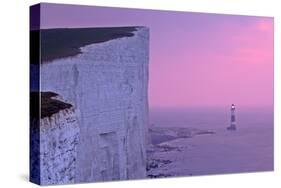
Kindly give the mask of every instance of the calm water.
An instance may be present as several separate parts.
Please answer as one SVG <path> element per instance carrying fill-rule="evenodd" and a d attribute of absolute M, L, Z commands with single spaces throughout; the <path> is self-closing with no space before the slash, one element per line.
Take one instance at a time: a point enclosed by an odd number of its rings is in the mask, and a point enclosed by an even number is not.
<path fill-rule="evenodd" d="M 251 172 L 256 171 L 264 171 L 273 170 L 273 110 L 268 108 L 245 108 L 236 110 L 237 126 L 238 131 L 227 131 L 226 128 L 230 123 L 230 108 L 194 108 L 192 109 L 150 109 L 150 123 L 152 126 L 177 127 L 184 127 L 197 128 L 205 130 L 214 130 L 217 134 L 209 135 L 204 135 L 196 136 L 191 139 L 181 139 L 172 141 L 173 144 L 187 149 L 180 153 L 170 153 L 163 155 L 163 158 L 174 160 L 167 170 L 170 174 L 179 176 L 186 175 L 199 175 L 223 173 Z"/>

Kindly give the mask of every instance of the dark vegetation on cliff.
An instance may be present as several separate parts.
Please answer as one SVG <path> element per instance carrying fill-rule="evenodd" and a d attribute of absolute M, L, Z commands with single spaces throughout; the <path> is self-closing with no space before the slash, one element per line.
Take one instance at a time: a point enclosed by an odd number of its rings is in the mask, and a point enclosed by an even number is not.
<path fill-rule="evenodd" d="M 41 63 L 45 63 L 56 59 L 74 56 L 81 53 L 80 47 L 95 43 L 99 43 L 108 41 L 113 39 L 125 37 L 129 37 L 134 36 L 133 32 L 136 31 L 136 27 L 113 27 L 111 28 L 70 28 L 54 29 L 50 29 L 34 30 L 30 31 L 30 52 L 31 64 L 37 64 L 40 62 L 39 51 L 37 48 L 41 48 L 40 54 L 41 58 Z"/>
<path fill-rule="evenodd" d="M 36 119 L 41 118 L 49 117 L 56 113 L 57 113 L 61 110 L 68 109 L 72 107 L 72 105 L 53 98 L 54 97 L 59 95 L 53 92 L 31 92 L 30 95 L 30 115 L 31 119 L 36 118 Z M 41 115 L 39 114 L 40 112 L 41 110 Z"/>

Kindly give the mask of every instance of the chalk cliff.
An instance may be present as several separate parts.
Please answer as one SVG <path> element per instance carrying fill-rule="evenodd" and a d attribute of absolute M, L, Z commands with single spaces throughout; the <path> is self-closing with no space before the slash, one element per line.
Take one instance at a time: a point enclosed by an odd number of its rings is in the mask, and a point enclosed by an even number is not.
<path fill-rule="evenodd" d="M 62 96 L 65 102 L 71 104 L 71 108 L 57 113 L 50 118 L 43 118 L 40 122 L 41 148 L 50 149 L 50 146 L 43 140 L 56 140 L 59 144 L 51 147 L 51 155 L 41 159 L 41 163 L 52 163 L 46 168 L 41 170 L 41 184 L 49 184 L 47 177 L 43 177 L 50 173 L 46 171 L 54 164 L 58 164 L 66 158 L 56 158 L 57 154 L 67 151 L 76 152 L 76 155 L 68 154 L 67 164 L 76 164 L 71 167 L 75 172 L 74 176 L 72 170 L 64 174 L 64 177 L 59 177 L 54 173 L 52 179 L 57 183 L 90 182 L 112 180 L 137 179 L 146 177 L 146 143 L 148 119 L 148 98 L 147 94 L 148 84 L 148 77 L 149 33 L 147 28 L 143 27 L 136 27 L 132 36 L 117 38 L 100 43 L 90 44 L 80 48 L 81 53 L 74 56 L 57 59 L 44 63 L 40 65 L 40 85 L 41 91 L 51 91 Z M 67 142 L 68 146 L 63 149 L 60 147 L 60 141 L 64 136 L 60 136 L 60 132 L 65 132 L 65 136 L 70 138 Z M 68 128 L 73 129 L 78 125 L 79 129 L 72 131 L 68 134 Z M 63 171 L 64 167 L 60 166 L 56 166 L 58 171 Z M 74 145 L 77 141 L 77 150 Z"/>
<path fill-rule="evenodd" d="M 79 140 L 79 126 L 75 110 L 72 105 L 64 102 L 62 98 L 55 93 L 49 92 L 40 92 L 41 114 L 41 119 L 39 120 L 35 113 L 32 113 L 30 130 L 31 136 L 31 159 L 30 163 L 31 171 L 31 178 L 43 185 L 52 184 L 59 184 L 74 183 L 75 174 L 77 157 L 77 147 Z M 33 103 L 39 100 L 39 93 L 31 93 L 31 99 Z"/>

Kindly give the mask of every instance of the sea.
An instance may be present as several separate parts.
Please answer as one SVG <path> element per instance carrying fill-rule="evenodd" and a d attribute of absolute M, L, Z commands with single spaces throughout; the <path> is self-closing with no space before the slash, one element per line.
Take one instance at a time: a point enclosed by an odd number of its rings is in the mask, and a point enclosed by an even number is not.
<path fill-rule="evenodd" d="M 236 173 L 248 172 L 271 171 L 274 169 L 274 120 L 273 107 L 246 107 L 236 108 L 236 131 L 230 131 L 226 129 L 230 124 L 230 107 L 199 107 L 197 108 L 150 108 L 150 126 L 155 127 L 180 127 L 214 131 L 216 134 L 207 134 L 197 135 L 187 139 L 180 138 L 167 142 L 182 149 L 178 152 L 173 151 L 159 154 L 158 157 L 164 160 L 169 160 L 173 162 L 159 170 L 172 176 L 186 176 L 215 174 Z"/>

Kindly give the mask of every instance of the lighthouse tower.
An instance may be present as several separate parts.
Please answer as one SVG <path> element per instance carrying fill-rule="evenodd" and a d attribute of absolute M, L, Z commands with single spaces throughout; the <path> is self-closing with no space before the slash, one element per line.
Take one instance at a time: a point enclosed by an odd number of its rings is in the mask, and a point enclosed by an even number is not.
<path fill-rule="evenodd" d="M 236 121 L 235 110 L 235 106 L 233 103 L 231 106 L 231 119 L 230 126 L 226 128 L 228 129 L 226 130 L 236 130 Z"/>

